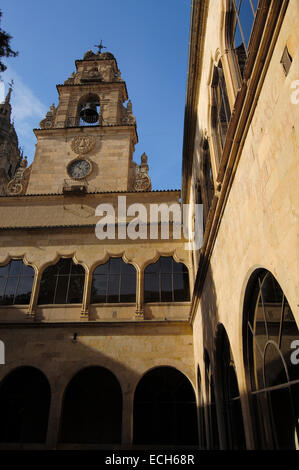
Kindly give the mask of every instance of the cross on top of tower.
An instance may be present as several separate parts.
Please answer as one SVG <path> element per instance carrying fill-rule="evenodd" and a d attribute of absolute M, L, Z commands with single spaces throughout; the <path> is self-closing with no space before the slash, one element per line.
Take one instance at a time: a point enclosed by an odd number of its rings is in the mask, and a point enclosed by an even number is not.
<path fill-rule="evenodd" d="M 102 41 L 102 39 L 99 45 L 96 45 L 94 46 L 98 48 L 98 53 L 102 54 L 100 53 L 102 53 L 102 49 L 106 48 L 106 46 L 103 46 Z"/>

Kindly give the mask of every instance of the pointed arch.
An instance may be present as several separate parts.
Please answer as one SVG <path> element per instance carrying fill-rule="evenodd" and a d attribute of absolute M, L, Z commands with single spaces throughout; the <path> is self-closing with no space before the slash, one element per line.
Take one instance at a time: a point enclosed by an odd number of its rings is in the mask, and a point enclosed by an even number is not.
<path fill-rule="evenodd" d="M 228 129 L 231 117 L 231 110 L 227 90 L 226 81 L 223 69 L 222 60 L 221 57 L 214 66 L 213 69 L 211 85 L 211 115 L 210 120 L 211 124 L 211 128 L 214 146 L 214 151 L 216 159 L 216 167 L 219 167 L 222 156 L 223 149 L 225 144 Z"/>
<path fill-rule="evenodd" d="M 5 265 L 0 266 L 0 305 L 11 305 L 15 304 L 20 305 L 26 305 L 30 303 L 31 294 L 35 275 L 35 269 L 27 263 L 24 263 L 23 259 L 12 259 Z"/>
<path fill-rule="evenodd" d="M 190 297 L 189 274 L 188 268 L 182 263 L 176 262 L 173 257 L 165 256 L 160 256 L 156 262 L 148 265 L 144 271 L 144 296 L 145 302 L 162 302 L 189 301 Z"/>
<path fill-rule="evenodd" d="M 111 303 L 136 302 L 136 269 L 134 265 L 130 263 L 126 263 L 121 257 L 110 257 L 106 262 L 95 267 L 92 277 L 91 296 L 91 303 Z"/>
<path fill-rule="evenodd" d="M 200 150 L 200 161 L 199 180 L 197 184 L 197 199 L 196 203 L 203 204 L 203 225 L 205 230 L 206 225 L 209 213 L 212 203 L 215 191 L 214 183 L 214 179 L 212 169 L 210 149 L 209 142 L 207 138 L 203 138 L 201 143 Z"/>
<path fill-rule="evenodd" d="M 63 304 L 82 303 L 85 279 L 85 270 L 83 266 L 74 262 L 72 258 L 62 257 L 56 264 L 48 265 L 42 274 L 39 291 L 38 303 L 39 305 L 46 304 Z"/>

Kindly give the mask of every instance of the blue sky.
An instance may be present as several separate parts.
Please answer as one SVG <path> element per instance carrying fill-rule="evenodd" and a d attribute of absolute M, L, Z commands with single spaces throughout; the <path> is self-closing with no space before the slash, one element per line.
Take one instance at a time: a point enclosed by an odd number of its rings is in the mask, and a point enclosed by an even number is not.
<path fill-rule="evenodd" d="M 4 60 L 8 68 L 1 76 L 6 85 L 13 77 L 15 85 L 12 101 L 16 129 L 25 154 L 32 160 L 36 141 L 32 129 L 37 127 L 52 103 L 58 104 L 56 84 L 64 82 L 75 69 L 74 60 L 83 58 L 84 53 L 102 40 L 108 51 L 112 52 L 115 56 L 123 78 L 126 82 L 129 96 L 133 104 L 133 112 L 137 120 L 137 128 L 139 139 L 134 156 L 135 161 L 140 162 L 141 153 L 146 152 L 148 156 L 153 189 L 173 189 L 181 187 L 181 170 L 184 114 L 187 72 L 190 13 L 191 0 L 84 0 L 54 0 L 50 1 L 32 0 L 2 0 L 0 7 L 3 13 L 1 27 L 14 37 L 11 43 L 12 48 L 19 51 L 19 57 Z"/>

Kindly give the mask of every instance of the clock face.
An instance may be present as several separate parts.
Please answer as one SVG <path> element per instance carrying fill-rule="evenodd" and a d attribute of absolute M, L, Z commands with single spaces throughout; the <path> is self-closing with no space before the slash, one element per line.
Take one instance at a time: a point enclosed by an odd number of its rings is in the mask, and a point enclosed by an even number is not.
<path fill-rule="evenodd" d="M 77 159 L 69 163 L 67 170 L 71 178 L 76 179 L 80 179 L 85 177 L 90 174 L 91 170 L 92 169 L 91 164 L 88 160 L 84 159 Z"/>

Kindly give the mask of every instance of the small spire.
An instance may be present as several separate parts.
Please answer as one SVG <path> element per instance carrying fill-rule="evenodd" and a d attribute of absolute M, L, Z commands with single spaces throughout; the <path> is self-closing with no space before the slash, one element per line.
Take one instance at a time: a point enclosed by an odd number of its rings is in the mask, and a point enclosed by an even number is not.
<path fill-rule="evenodd" d="M 128 100 L 127 107 L 128 112 L 132 114 L 132 104 L 131 100 Z"/>
<path fill-rule="evenodd" d="M 11 82 L 7 85 L 9 85 L 9 89 L 7 95 L 5 99 L 5 104 L 10 104 L 11 93 L 12 93 L 14 82 L 12 79 Z"/>

